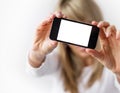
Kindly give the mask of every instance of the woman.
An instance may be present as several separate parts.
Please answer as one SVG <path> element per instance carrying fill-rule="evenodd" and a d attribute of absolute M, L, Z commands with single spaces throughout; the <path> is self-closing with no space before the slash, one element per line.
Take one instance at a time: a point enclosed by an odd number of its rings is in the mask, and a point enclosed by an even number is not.
<path fill-rule="evenodd" d="M 61 92 L 59 90 L 59 93 L 66 93 L 64 92 L 77 93 L 92 93 L 97 91 L 99 93 L 105 93 L 109 92 L 110 93 L 111 91 L 106 88 L 111 88 L 113 93 L 118 93 L 120 92 L 118 88 L 111 83 L 115 83 L 113 79 L 117 77 L 112 74 L 108 69 L 105 68 L 107 67 L 112 70 L 112 66 L 108 64 L 107 63 L 110 56 L 111 58 L 109 61 L 113 60 L 115 56 L 111 55 L 106 56 L 106 52 L 111 53 L 110 54 L 113 52 L 111 47 L 105 52 L 103 51 L 107 48 L 104 49 L 104 43 L 103 45 L 104 39 L 101 37 L 104 36 L 104 37 L 107 35 L 104 35 L 102 29 L 106 30 L 106 32 L 110 34 L 111 30 L 111 28 L 109 28 L 109 24 L 106 22 L 102 22 L 98 23 L 93 21 L 93 25 L 96 25 L 101 28 L 101 34 L 103 35 L 100 35 L 101 48 L 99 42 L 96 48 L 96 50 L 88 49 L 64 43 L 53 41 L 49 39 L 49 33 L 54 17 L 62 18 L 60 17 L 66 18 L 66 17 L 73 20 L 87 22 L 85 23 L 89 23 L 94 20 L 99 21 L 103 20 L 103 18 L 100 11 L 98 7 L 93 0 L 60 0 L 59 5 L 58 3 L 57 11 L 62 11 L 62 14 L 61 12 L 52 14 L 49 18 L 45 19 L 40 25 L 37 30 L 35 40 L 33 45 L 33 49 L 31 49 L 29 56 L 29 63 L 32 67 L 36 68 L 40 67 L 41 68 L 37 70 L 38 74 L 42 75 L 45 74 L 49 74 L 57 71 L 57 74 L 60 78 L 61 83 L 62 81 L 63 88 L 60 90 L 64 90 Z M 120 72 L 119 67 L 117 67 L 117 72 Z M 108 80 L 110 80 L 110 85 L 108 82 L 107 84 Z M 109 79 L 107 80 L 105 79 L 109 77 Z M 99 50 L 103 52 L 98 52 Z M 118 85 L 118 81 L 116 80 L 116 81 Z M 100 62 L 96 61 L 99 60 Z M 106 43 L 109 44 L 109 43 L 110 42 Z M 110 50 L 112 51 L 108 52 Z M 113 61 L 116 62 L 116 61 L 117 60 Z M 103 89 L 103 88 L 105 88 L 107 89 Z"/>

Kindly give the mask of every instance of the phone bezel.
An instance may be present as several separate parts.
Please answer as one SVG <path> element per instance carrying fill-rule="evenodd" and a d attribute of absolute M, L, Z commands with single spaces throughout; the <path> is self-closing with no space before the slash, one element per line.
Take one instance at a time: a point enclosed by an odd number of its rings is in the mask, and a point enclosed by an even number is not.
<path fill-rule="evenodd" d="M 93 50 L 96 46 L 96 45 L 98 38 L 99 32 L 99 28 L 96 26 L 82 22 L 80 22 L 68 19 L 62 18 L 57 18 L 55 17 L 53 21 L 50 34 L 50 38 L 51 40 L 55 40 L 61 42 L 70 44 L 83 47 L 87 48 L 92 48 Z M 82 24 L 83 24 L 87 25 L 92 26 L 90 37 L 88 44 L 88 46 L 87 47 L 85 46 L 72 43 L 66 41 L 58 40 L 57 39 L 58 34 L 61 21 L 61 20 L 65 20 L 75 22 Z"/>

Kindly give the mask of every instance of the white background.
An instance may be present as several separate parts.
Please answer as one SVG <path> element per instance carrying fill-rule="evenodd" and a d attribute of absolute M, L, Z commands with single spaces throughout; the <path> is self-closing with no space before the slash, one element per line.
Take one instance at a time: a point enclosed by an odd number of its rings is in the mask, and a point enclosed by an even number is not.
<path fill-rule="evenodd" d="M 30 49 L 35 30 L 38 25 L 42 19 L 46 17 L 52 12 L 57 1 L 58 0 L 0 0 L 0 93 L 48 93 L 50 92 L 45 89 L 49 89 L 50 83 L 50 79 L 46 78 L 39 78 L 33 77 L 29 75 L 25 72 L 27 57 L 28 50 Z M 106 21 L 108 21 L 112 24 L 116 25 L 119 30 L 120 28 L 120 0 L 96 0 L 100 6 L 103 12 Z"/>

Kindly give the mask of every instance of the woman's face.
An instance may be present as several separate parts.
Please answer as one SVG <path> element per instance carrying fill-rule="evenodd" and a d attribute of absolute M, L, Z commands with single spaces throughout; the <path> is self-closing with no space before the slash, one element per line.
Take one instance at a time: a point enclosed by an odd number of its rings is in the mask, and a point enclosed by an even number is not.
<path fill-rule="evenodd" d="M 73 45 L 69 44 L 68 45 L 72 51 L 76 56 L 84 59 L 90 57 L 90 55 L 89 55 L 85 52 L 85 48 Z M 89 24 L 90 23 L 92 22 L 87 20 L 81 20 L 84 22 Z M 77 20 L 68 15 L 67 17 L 73 20 L 79 21 L 78 20 L 77 18 Z"/>

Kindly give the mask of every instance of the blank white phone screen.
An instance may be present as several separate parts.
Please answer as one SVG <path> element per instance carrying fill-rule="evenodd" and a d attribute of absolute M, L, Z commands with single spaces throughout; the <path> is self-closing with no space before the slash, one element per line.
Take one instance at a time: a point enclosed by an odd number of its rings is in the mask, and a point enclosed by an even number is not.
<path fill-rule="evenodd" d="M 92 26 L 87 25 L 73 22 L 71 21 L 65 20 L 61 20 L 60 27 L 58 33 L 57 41 L 58 40 L 66 42 L 73 43 L 79 45 L 86 46 L 87 48 L 89 40 L 92 28 Z"/>

